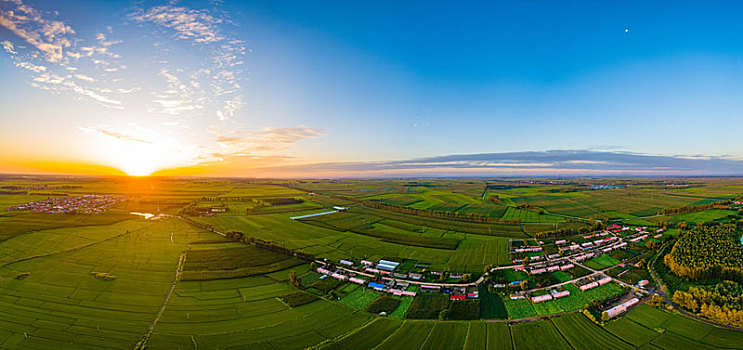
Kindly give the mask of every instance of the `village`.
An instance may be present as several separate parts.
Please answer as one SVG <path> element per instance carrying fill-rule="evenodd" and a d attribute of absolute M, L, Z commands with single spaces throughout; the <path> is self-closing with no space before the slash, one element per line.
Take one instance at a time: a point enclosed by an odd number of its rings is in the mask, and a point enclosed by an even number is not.
<path fill-rule="evenodd" d="M 604 312 L 610 319 L 627 312 L 643 298 L 652 295 L 655 287 L 646 278 L 635 281 L 622 278 L 626 274 L 639 269 L 638 259 L 623 251 L 629 247 L 637 249 L 652 235 L 654 240 L 662 238 L 663 229 L 658 229 L 652 234 L 644 227 L 631 228 L 626 226 L 612 225 L 603 230 L 569 239 L 558 239 L 548 242 L 531 239 L 515 239 L 508 242 L 514 265 L 494 267 L 474 280 L 472 274 L 433 270 L 430 263 L 406 259 L 397 262 L 388 258 L 375 261 L 364 259 L 343 259 L 337 262 L 321 259 L 315 261 L 316 265 L 315 271 L 323 278 L 330 278 L 363 286 L 371 290 L 400 297 L 415 297 L 421 293 L 445 293 L 451 301 L 474 299 L 479 298 L 482 290 L 479 286 L 486 286 L 489 291 L 503 295 L 506 303 L 527 301 L 534 305 L 555 301 L 575 294 L 602 295 L 604 294 L 588 292 L 610 284 L 614 293 L 606 293 L 605 299 L 597 298 L 595 302 L 599 312 Z M 616 251 L 615 256 L 628 256 L 618 261 L 608 255 Z M 609 271 L 623 269 L 620 273 L 610 276 Z"/>
<path fill-rule="evenodd" d="M 96 214 L 105 212 L 117 204 L 127 200 L 126 196 L 115 196 L 90 194 L 81 196 L 67 196 L 50 198 L 45 200 L 36 201 L 9 207 L 6 210 L 13 211 L 20 211 L 29 210 L 33 212 L 54 214 L 58 213 L 69 214 Z"/>

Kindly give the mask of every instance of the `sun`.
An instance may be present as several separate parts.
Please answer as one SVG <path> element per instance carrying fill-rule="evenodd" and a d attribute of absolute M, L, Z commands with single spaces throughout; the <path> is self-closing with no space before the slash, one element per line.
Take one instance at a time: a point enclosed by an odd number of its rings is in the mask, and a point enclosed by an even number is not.
<path fill-rule="evenodd" d="M 110 161 L 113 166 L 121 170 L 130 176 L 142 177 L 151 175 L 154 172 L 166 167 L 167 157 L 160 152 L 152 145 L 127 144 L 123 147 L 112 147 L 109 151 Z"/>
<path fill-rule="evenodd" d="M 121 170 L 130 176 L 136 177 L 140 177 L 147 176 L 151 175 L 155 170 L 148 166 L 143 164 L 129 164 L 129 165 L 122 167 Z"/>

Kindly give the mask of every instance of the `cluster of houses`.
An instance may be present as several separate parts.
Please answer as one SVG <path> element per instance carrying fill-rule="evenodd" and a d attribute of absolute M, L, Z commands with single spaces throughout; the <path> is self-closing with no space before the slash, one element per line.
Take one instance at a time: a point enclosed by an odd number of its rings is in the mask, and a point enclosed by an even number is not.
<path fill-rule="evenodd" d="M 415 297 L 418 293 L 408 290 L 412 282 L 422 280 L 424 275 L 421 273 L 396 271 L 401 263 L 382 259 L 377 262 L 362 260 L 357 264 L 352 260 L 339 260 L 339 264 L 345 268 L 332 270 L 326 267 L 319 267 L 315 270 L 324 276 L 353 283 L 365 286 L 379 292 L 384 292 L 399 296 L 408 296 Z M 462 300 L 480 297 L 476 286 L 445 286 L 430 284 L 431 285 L 422 284 L 419 288 L 420 292 L 441 293 L 448 293 L 451 300 Z M 367 273 L 378 274 L 389 278 L 385 280 L 367 281 L 361 273 Z M 430 262 L 416 262 L 415 268 L 426 269 L 430 267 Z M 462 273 L 451 273 L 448 278 L 460 279 L 465 275 Z M 431 271 L 431 275 L 442 275 L 443 272 Z M 349 271 L 350 270 L 356 271 L 360 274 Z"/>
<path fill-rule="evenodd" d="M 532 296 L 531 299 L 532 303 L 539 303 L 551 300 L 560 299 L 558 298 L 566 297 L 570 295 L 570 291 L 556 288 L 548 290 L 548 294 L 540 295 L 536 296 Z"/>
<path fill-rule="evenodd" d="M 582 291 L 586 291 L 611 282 L 612 278 L 607 276 L 601 275 L 593 275 L 583 279 L 574 282 L 574 285 Z"/>
<path fill-rule="evenodd" d="M 533 266 L 528 272 L 531 275 L 536 275 L 549 272 L 564 271 L 573 268 L 575 264 L 569 263 L 565 264 L 561 264 L 557 263 L 559 264 L 549 265 L 541 264 Z"/>
<path fill-rule="evenodd" d="M 7 210 L 30 210 L 34 212 L 43 213 L 95 214 L 104 212 L 119 203 L 128 199 L 123 196 L 112 196 L 91 194 L 90 195 L 67 197 L 57 197 L 8 207 Z"/>
<path fill-rule="evenodd" d="M 605 311 L 607 314 L 609 318 L 613 318 L 625 312 L 630 308 L 635 305 L 639 303 L 639 299 L 637 298 L 633 298 L 621 304 L 611 308 Z"/>

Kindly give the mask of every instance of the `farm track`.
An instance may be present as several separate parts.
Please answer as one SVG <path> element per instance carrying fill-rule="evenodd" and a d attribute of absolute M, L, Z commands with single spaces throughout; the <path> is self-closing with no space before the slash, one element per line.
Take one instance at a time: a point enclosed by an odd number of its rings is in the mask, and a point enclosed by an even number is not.
<path fill-rule="evenodd" d="M 48 253 L 35 255 L 19 259 L 5 263 L 0 266 L 4 267 L 20 262 L 40 258 L 66 253 L 79 250 L 95 245 L 108 241 L 119 238 L 137 231 L 130 231 L 98 241 L 89 243 L 83 245 L 62 250 Z"/>
<path fill-rule="evenodd" d="M 165 310 L 169 301 L 180 278 L 186 258 L 186 254 L 191 248 L 189 244 L 189 247 L 181 253 L 175 275 L 169 291 L 164 301 L 154 319 L 151 323 L 146 333 L 142 337 L 140 341 L 135 345 L 134 350 L 142 350 L 146 349 L 146 345 L 149 338 L 151 334 Z"/>
<path fill-rule="evenodd" d="M 659 288 L 658 295 L 662 296 L 668 305 L 669 305 L 676 311 L 683 315 L 693 319 L 697 321 L 701 322 L 717 327 L 733 330 L 739 331 L 743 332 L 743 328 L 736 327 L 717 323 L 698 316 L 690 313 L 677 306 L 672 302 L 671 298 L 668 297 L 665 285 L 663 284 L 661 279 L 656 274 L 654 266 L 657 260 L 662 254 L 666 247 L 665 243 L 650 263 L 650 270 L 651 274 Z"/>

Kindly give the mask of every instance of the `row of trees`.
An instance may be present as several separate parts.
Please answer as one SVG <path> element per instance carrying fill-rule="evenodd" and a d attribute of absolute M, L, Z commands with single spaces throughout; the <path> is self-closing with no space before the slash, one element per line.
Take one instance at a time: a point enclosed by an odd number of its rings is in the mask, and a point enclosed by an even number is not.
<path fill-rule="evenodd" d="M 674 274 L 692 279 L 716 277 L 738 281 L 743 281 L 743 247 L 737 239 L 738 235 L 735 225 L 700 226 L 693 230 L 681 235 L 673 247 L 670 253 L 665 256 L 664 262 Z"/>
<path fill-rule="evenodd" d="M 729 325 L 738 326 L 743 326 L 743 285 L 737 283 L 733 281 L 724 281 L 712 287 L 707 288 L 699 287 L 690 287 L 688 292 L 678 290 L 675 292 L 672 299 L 675 304 L 712 321 Z"/>
<path fill-rule="evenodd" d="M 596 231 L 604 229 L 604 224 L 601 222 L 591 220 L 588 225 L 577 228 L 559 228 L 554 230 L 546 231 L 539 232 L 535 234 L 535 238 L 549 238 L 566 237 L 581 234 L 585 234 Z"/>
<path fill-rule="evenodd" d="M 224 233 L 227 238 L 236 242 L 240 242 L 250 244 L 268 250 L 296 257 L 303 260 L 311 262 L 315 260 L 315 256 L 308 252 L 301 250 L 293 250 L 283 246 L 276 242 L 275 241 L 265 240 L 251 236 L 246 235 L 240 231 L 228 231 Z"/>
<path fill-rule="evenodd" d="M 729 209 L 730 200 L 726 200 L 724 201 L 720 201 L 707 204 L 689 206 L 677 208 L 668 208 L 660 210 L 660 214 L 664 215 L 668 215 L 681 214 L 702 211 L 710 209 Z"/>

